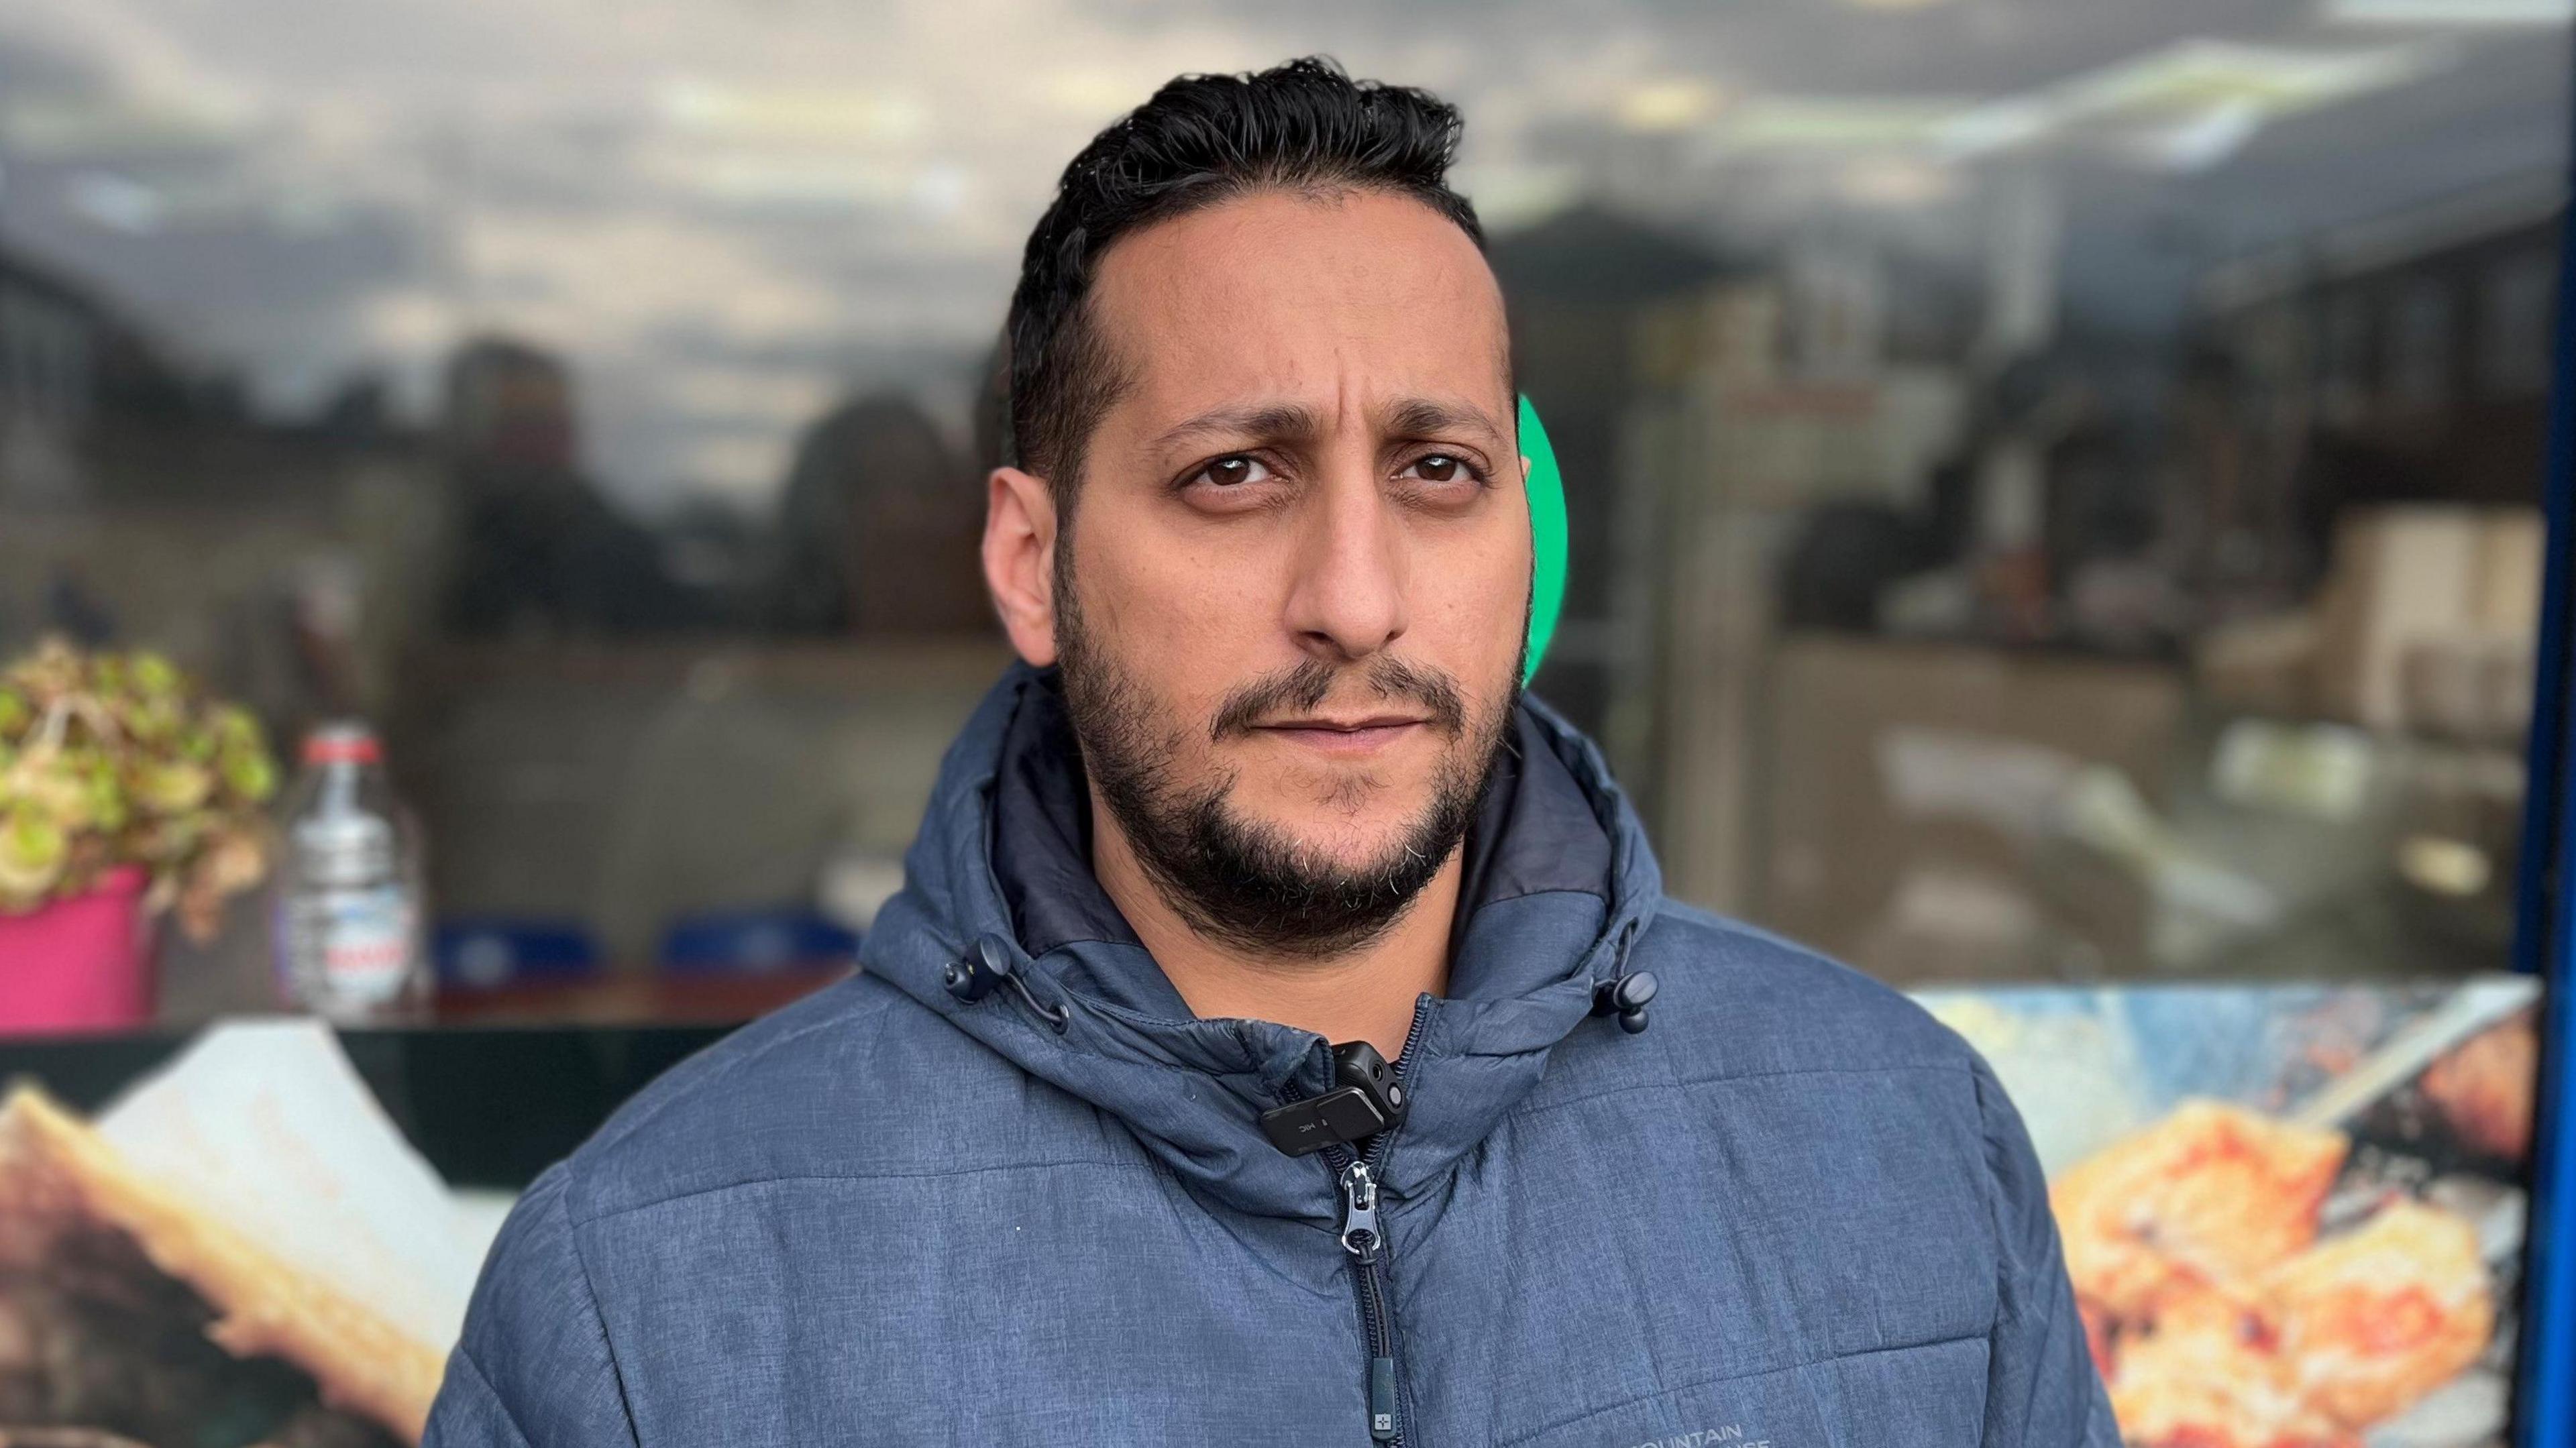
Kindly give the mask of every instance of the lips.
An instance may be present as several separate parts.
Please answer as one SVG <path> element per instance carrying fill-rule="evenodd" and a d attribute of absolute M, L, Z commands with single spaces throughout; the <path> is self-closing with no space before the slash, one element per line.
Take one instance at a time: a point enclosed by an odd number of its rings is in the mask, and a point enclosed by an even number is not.
<path fill-rule="evenodd" d="M 1367 754 L 1403 738 L 1427 722 L 1419 717 L 1388 715 L 1349 720 L 1297 720 L 1258 727 L 1257 732 L 1278 737 L 1327 754 Z"/>
<path fill-rule="evenodd" d="M 1297 732 L 1312 731 L 1355 733 L 1371 730 L 1401 728 L 1428 722 L 1419 716 L 1381 715 L 1352 720 L 1302 719 L 1285 721 L 1260 727 L 1276 730 Z"/>

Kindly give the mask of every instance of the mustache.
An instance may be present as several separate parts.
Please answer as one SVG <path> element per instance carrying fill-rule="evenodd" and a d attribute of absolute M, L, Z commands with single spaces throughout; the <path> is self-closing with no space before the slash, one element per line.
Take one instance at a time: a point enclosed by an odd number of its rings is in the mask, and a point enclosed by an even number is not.
<path fill-rule="evenodd" d="M 1268 718 L 1285 712 L 1310 710 L 1321 704 L 1350 669 L 1313 659 L 1230 692 L 1217 711 L 1209 729 L 1212 741 L 1249 732 Z M 1453 736 L 1464 731 L 1466 710 L 1463 694 L 1455 680 L 1443 671 L 1413 665 L 1392 656 L 1382 656 L 1367 666 L 1361 677 L 1376 699 L 1416 703 L 1430 716 L 1431 723 Z"/>

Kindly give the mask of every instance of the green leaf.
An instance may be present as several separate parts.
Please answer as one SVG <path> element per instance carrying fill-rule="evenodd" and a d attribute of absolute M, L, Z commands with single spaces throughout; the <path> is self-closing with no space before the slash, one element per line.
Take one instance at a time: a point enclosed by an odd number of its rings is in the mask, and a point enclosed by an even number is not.
<path fill-rule="evenodd" d="M 209 771 L 193 763 L 180 761 L 157 765 L 149 765 L 137 775 L 136 801 L 154 813 L 169 816 L 195 810 L 205 803 L 214 786 L 214 778 Z"/>
<path fill-rule="evenodd" d="M 140 651 L 131 655 L 128 667 L 133 687 L 140 693 L 157 696 L 174 695 L 180 691 L 182 682 L 179 672 L 165 657 L 153 652 Z"/>
<path fill-rule="evenodd" d="M 0 815 L 0 892 L 23 897 L 41 897 L 54 887 L 68 858 L 68 837 L 62 829 L 36 810 L 19 807 Z"/>
<path fill-rule="evenodd" d="M 221 762 L 220 768 L 227 789 L 236 796 L 255 803 L 265 801 L 276 787 L 276 770 L 266 754 L 255 749 L 229 751 Z"/>

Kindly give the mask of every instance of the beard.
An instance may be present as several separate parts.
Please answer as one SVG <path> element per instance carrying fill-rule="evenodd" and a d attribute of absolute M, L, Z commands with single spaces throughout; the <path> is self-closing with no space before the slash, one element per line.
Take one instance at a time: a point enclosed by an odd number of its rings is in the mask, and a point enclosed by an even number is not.
<path fill-rule="evenodd" d="M 1378 699 L 1418 704 L 1450 742 L 1434 771 L 1430 800 L 1376 859 L 1339 864 L 1274 824 L 1250 818 L 1233 806 L 1234 772 L 1195 782 L 1179 777 L 1187 730 L 1085 627 L 1064 549 L 1059 547 L 1057 643 L 1065 704 L 1088 773 L 1162 899 L 1201 937 L 1259 957 L 1317 960 L 1342 956 L 1383 936 L 1403 915 L 1463 841 L 1499 759 L 1521 694 L 1527 638 L 1504 686 L 1482 710 L 1472 710 L 1450 675 L 1383 655 L 1363 665 L 1337 666 L 1313 659 L 1235 690 L 1222 701 L 1208 728 L 1208 743 L 1245 733 L 1276 713 L 1318 706 L 1346 674 L 1355 675 Z M 1369 786 L 1352 780 L 1323 804 L 1356 804 Z"/>

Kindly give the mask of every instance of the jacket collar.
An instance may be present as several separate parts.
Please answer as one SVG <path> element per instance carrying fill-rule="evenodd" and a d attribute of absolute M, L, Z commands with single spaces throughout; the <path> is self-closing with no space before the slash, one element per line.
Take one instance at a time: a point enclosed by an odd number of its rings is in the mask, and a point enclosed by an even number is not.
<path fill-rule="evenodd" d="M 1195 1019 L 1090 873 L 1087 795 L 1053 673 L 1015 664 L 987 695 L 949 751 L 907 864 L 907 887 L 881 911 L 861 953 L 866 968 L 1029 1072 L 1118 1117 L 1184 1183 L 1247 1212 L 1330 1220 L 1335 1207 L 1329 1172 L 1312 1161 L 1279 1155 L 1257 1125 L 1261 1110 L 1329 1087 L 1329 1044 L 1317 1034 L 1262 1020 Z M 1539 1078 L 1549 1050 L 1589 1016 L 1594 987 L 1619 972 L 1628 945 L 1660 898 L 1660 880 L 1642 830 L 1591 744 L 1534 698 L 1513 721 L 1513 754 L 1487 791 L 1468 842 L 1467 873 L 1446 998 L 1424 997 L 1403 1067 L 1412 1104 L 1382 1163 L 1386 1189 L 1400 1197 L 1420 1192 L 1481 1140 Z M 948 994 L 941 970 L 988 936 L 1009 954 L 1037 1002 L 1065 1020 L 1060 1033 L 1007 988 L 971 1005 Z"/>

